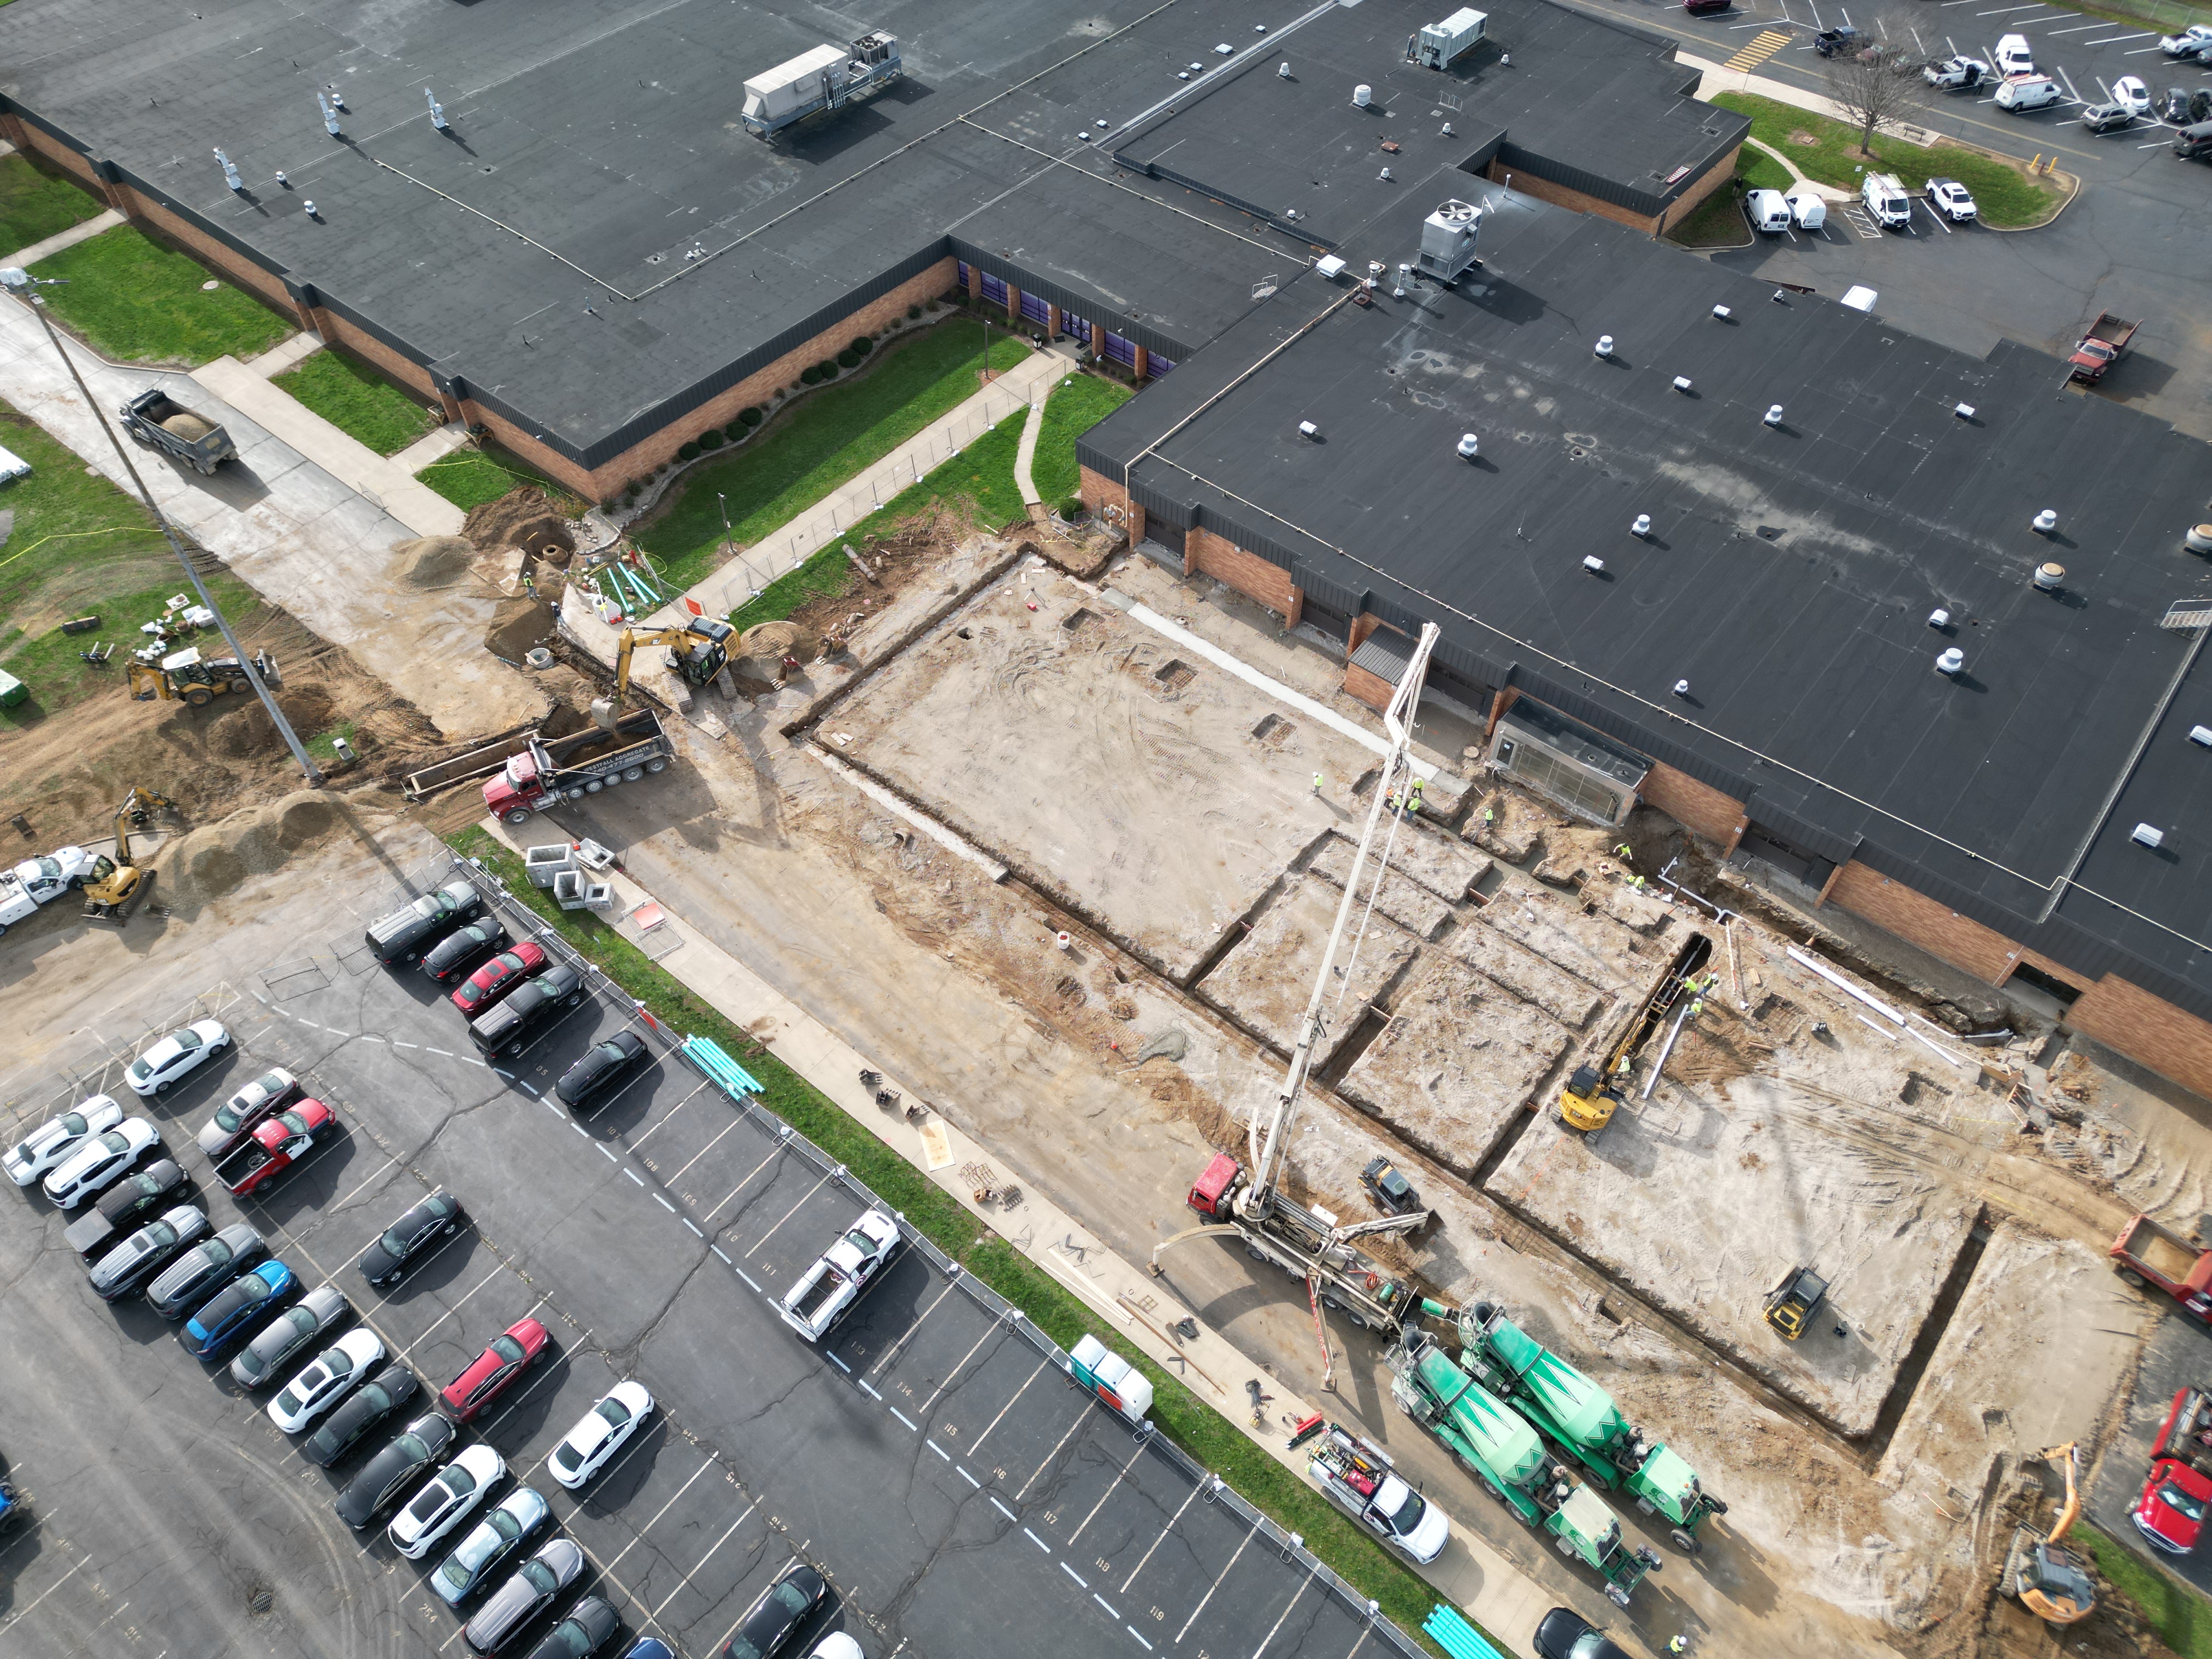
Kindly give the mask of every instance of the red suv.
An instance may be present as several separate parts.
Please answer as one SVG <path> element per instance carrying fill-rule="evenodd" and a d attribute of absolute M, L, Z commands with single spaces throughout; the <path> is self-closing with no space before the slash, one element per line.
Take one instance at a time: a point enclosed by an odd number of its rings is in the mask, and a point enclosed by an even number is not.
<path fill-rule="evenodd" d="M 533 1362 L 548 1344 L 549 1335 L 546 1327 L 534 1318 L 525 1318 L 493 1340 L 477 1360 L 441 1393 L 441 1403 L 457 1423 L 466 1424 L 503 1394 Z"/>
<path fill-rule="evenodd" d="M 477 969 L 464 984 L 451 994 L 451 1001 L 467 1018 L 472 1018 L 489 1009 L 527 978 L 542 972 L 550 964 L 544 949 L 533 942 L 523 940 Z"/>

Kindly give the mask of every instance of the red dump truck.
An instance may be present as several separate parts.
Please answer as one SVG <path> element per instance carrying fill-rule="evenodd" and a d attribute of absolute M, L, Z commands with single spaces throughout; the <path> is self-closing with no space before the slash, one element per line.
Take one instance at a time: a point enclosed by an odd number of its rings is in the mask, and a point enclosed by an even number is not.
<path fill-rule="evenodd" d="M 646 708 L 621 714 L 611 731 L 594 726 L 566 737 L 548 739 L 532 732 L 520 740 L 521 745 L 482 787 L 487 810 L 514 824 L 562 801 L 574 801 L 664 770 L 675 750 L 656 713 Z"/>
<path fill-rule="evenodd" d="M 2072 380 L 2094 384 L 2100 380 L 2108 368 L 2123 354 L 2141 325 L 2110 313 L 2102 313 L 2068 360 Z"/>
<path fill-rule="evenodd" d="M 2212 1253 L 2193 1237 L 2185 1237 L 2143 1213 L 2132 1219 L 2108 1251 L 2122 1279 L 2132 1285 L 2154 1287 L 2175 1299 L 2187 1314 L 2212 1323 Z"/>

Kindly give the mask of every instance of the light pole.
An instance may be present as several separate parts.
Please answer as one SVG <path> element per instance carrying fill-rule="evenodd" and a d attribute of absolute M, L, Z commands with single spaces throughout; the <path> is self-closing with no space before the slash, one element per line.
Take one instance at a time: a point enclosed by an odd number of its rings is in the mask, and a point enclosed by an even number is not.
<path fill-rule="evenodd" d="M 757 574 L 748 561 L 735 553 L 732 533 L 727 514 L 726 500 L 722 492 L 717 491 L 717 496 L 725 532 L 726 557 L 738 561 L 747 572 L 750 583 L 750 598 L 758 599 L 763 592 Z"/>
<path fill-rule="evenodd" d="M 65 349 L 41 297 L 33 292 L 26 295 L 71 379 L 104 432 L 149 514 L 161 531 L 201 604 L 215 616 L 219 630 L 234 659 L 312 787 L 322 787 L 325 781 L 269 691 L 191 560 L 169 520 L 156 504 L 149 489 Z M 19 267 L 0 268 L 0 286 L 13 293 L 23 293 L 46 283 L 67 279 L 34 279 Z"/>

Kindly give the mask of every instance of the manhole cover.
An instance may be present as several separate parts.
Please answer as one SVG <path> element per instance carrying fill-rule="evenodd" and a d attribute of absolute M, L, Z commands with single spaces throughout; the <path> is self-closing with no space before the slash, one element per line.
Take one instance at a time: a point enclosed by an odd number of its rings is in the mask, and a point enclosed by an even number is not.
<path fill-rule="evenodd" d="M 249 1613 L 257 1616 L 268 1614 L 273 1607 L 275 1595 L 272 1589 L 264 1586 L 256 1586 L 249 1591 L 246 1599 Z"/>

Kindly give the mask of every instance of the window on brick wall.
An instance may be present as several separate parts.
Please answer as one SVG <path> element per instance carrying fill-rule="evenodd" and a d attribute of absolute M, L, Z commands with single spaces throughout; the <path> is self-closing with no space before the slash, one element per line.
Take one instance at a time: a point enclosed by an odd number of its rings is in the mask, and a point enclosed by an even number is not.
<path fill-rule="evenodd" d="M 973 269 L 964 261 L 957 261 L 957 285 L 963 292 L 971 291 L 973 285 Z"/>
<path fill-rule="evenodd" d="M 1108 331 L 1102 331 L 1101 350 L 1107 358 L 1134 369 L 1136 347 L 1134 342 Z"/>
<path fill-rule="evenodd" d="M 985 301 L 1003 306 L 1008 300 L 1007 283 L 1001 278 L 983 272 L 981 276 L 981 295 Z"/>
<path fill-rule="evenodd" d="M 1041 325 L 1046 325 L 1049 319 L 1048 302 L 1036 295 L 1025 291 L 1021 295 L 1020 313 L 1024 319 Z"/>

